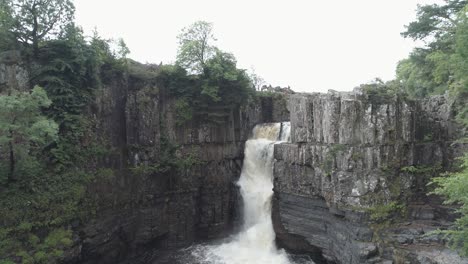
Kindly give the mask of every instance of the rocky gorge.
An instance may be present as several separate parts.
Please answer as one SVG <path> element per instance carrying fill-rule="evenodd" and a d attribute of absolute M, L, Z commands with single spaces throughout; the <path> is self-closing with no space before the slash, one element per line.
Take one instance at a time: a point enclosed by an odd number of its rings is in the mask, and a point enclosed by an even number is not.
<path fill-rule="evenodd" d="M 291 129 L 292 143 L 278 145 L 275 149 L 274 185 L 275 197 L 273 215 L 278 243 L 294 250 L 308 250 L 326 261 L 340 263 L 468 263 L 444 248 L 442 238 L 429 232 L 440 228 L 447 228 L 453 220 L 453 209 L 442 204 L 438 198 L 430 195 L 429 178 L 451 167 L 455 157 L 466 151 L 467 144 L 457 143 L 457 125 L 454 120 L 452 102 L 444 95 L 420 101 L 412 101 L 398 97 L 391 98 L 373 97 L 363 91 L 356 88 L 354 92 L 330 92 L 326 94 L 297 94 L 290 97 Z"/>
<path fill-rule="evenodd" d="M 239 224 L 241 205 L 237 184 L 242 166 L 244 145 L 255 125 L 262 123 L 291 121 L 291 142 L 274 145 L 274 195 L 272 215 L 278 245 L 294 252 L 311 255 L 317 263 L 468 263 L 446 247 L 444 238 L 430 232 L 439 228 L 449 228 L 454 219 L 453 208 L 442 204 L 441 198 L 430 195 L 429 178 L 451 168 L 455 158 L 468 149 L 468 145 L 457 142 L 460 130 L 454 118 L 453 103 L 448 96 L 438 96 L 418 101 L 400 97 L 373 96 L 361 89 L 350 92 L 330 92 L 326 94 L 270 94 L 258 97 L 247 105 L 230 110 L 221 123 L 210 122 L 198 117 L 182 124 L 177 121 L 176 99 L 157 80 L 129 74 L 117 74 L 96 92 L 96 96 L 87 109 L 87 116 L 93 125 L 89 135 L 103 144 L 109 151 L 92 166 L 110 171 L 110 175 L 88 186 L 87 194 L 96 202 L 95 216 L 87 222 L 77 221 L 69 226 L 74 230 L 74 245 L 66 254 L 65 263 L 116 263 L 155 249 L 175 249 L 188 246 L 195 242 L 225 237 Z M 10 89 L 27 90 L 29 73 L 13 53 L 0 60 L 0 93 Z M 174 153 L 169 156 L 181 164 L 178 168 L 154 168 L 164 160 L 169 148 Z"/>

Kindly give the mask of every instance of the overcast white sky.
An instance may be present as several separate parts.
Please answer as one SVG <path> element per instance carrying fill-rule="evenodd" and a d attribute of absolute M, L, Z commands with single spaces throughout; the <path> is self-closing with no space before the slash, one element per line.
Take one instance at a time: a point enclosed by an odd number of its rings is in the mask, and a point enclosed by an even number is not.
<path fill-rule="evenodd" d="M 256 73 L 273 85 L 289 86 L 296 91 L 325 92 L 329 89 L 340 90 L 350 90 L 359 84 L 367 82 L 377 77 L 388 80 L 393 78 L 397 62 L 407 56 L 415 44 L 410 40 L 403 39 L 400 35 L 405 25 L 414 19 L 417 4 L 440 2 L 436 0 L 297 0 L 281 1 L 269 0 L 93 0 L 75 0 L 77 22 L 89 35 L 95 26 L 101 35 L 107 38 L 124 38 L 131 51 L 130 57 L 141 62 L 170 63 L 175 60 L 177 49 L 176 37 L 182 28 L 198 20 L 213 22 L 218 47 L 235 55 L 238 61 L 238 66 L 246 69 L 255 68 Z"/>

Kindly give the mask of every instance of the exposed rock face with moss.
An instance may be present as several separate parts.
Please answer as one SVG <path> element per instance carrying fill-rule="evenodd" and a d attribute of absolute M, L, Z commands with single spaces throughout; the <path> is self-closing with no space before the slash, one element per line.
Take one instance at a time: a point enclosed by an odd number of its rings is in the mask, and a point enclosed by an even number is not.
<path fill-rule="evenodd" d="M 424 252 L 430 252 L 435 248 L 441 247 L 442 240 L 435 235 L 428 238 L 422 235 L 439 227 L 444 227 L 450 219 L 449 209 L 442 205 L 435 197 L 427 196 L 428 190 L 427 184 L 430 177 L 450 167 L 454 157 L 459 155 L 466 145 L 454 143 L 458 136 L 450 101 L 441 95 L 424 101 L 412 101 L 402 98 L 373 98 L 356 90 L 348 93 L 308 94 L 292 95 L 289 102 L 291 113 L 291 142 L 275 146 L 274 186 L 275 190 L 274 219 L 278 242 L 285 247 L 297 250 L 307 250 L 330 261 L 341 263 L 379 263 L 386 260 L 414 263 L 443 263 L 434 259 L 429 262 L 425 261 Z"/>
<path fill-rule="evenodd" d="M 88 146 L 93 142 L 98 142 L 100 152 L 94 157 L 90 157 L 89 169 L 96 172 L 96 176 L 87 187 L 85 203 L 78 206 L 85 216 L 91 210 L 91 215 L 75 221 L 65 228 L 73 230 L 73 247 L 65 252 L 65 263 L 115 263 L 132 255 L 137 255 L 149 249 L 165 249 L 178 248 L 189 245 L 197 241 L 226 236 L 239 220 L 240 200 L 236 184 L 242 167 L 244 144 L 256 123 L 285 121 L 290 119 L 285 96 L 271 94 L 255 98 L 249 104 L 232 108 L 227 116 L 224 108 L 215 122 L 197 115 L 187 122 L 179 122 L 176 106 L 177 99 L 156 79 L 158 69 L 141 69 L 148 75 L 141 76 L 134 73 L 110 72 L 100 87 L 93 92 L 93 100 L 88 106 L 85 115 L 89 125 L 81 145 Z M 29 89 L 29 72 L 16 52 L 0 54 L 0 93 L 6 93 L 10 90 L 25 91 Z M 215 117 L 219 109 L 213 109 L 211 113 Z"/>
<path fill-rule="evenodd" d="M 244 144 L 256 123 L 277 122 L 289 117 L 284 98 L 260 98 L 247 106 L 232 109 L 230 116 L 221 124 L 196 119 L 177 125 L 176 99 L 168 95 L 167 91 L 153 80 L 145 80 L 130 76 L 126 78 L 116 76 L 113 82 L 99 91 L 94 105 L 90 107 L 90 116 L 94 118 L 96 136 L 106 145 L 110 152 L 100 165 L 111 172 L 109 176 L 90 187 L 97 201 L 97 210 L 95 220 L 90 224 L 86 224 L 81 228 L 72 259 L 85 263 L 113 263 L 124 258 L 130 254 L 139 254 L 148 249 L 158 248 L 163 249 L 187 246 L 196 241 L 215 238 L 225 235 L 234 227 L 239 219 L 240 197 L 236 184 L 242 167 Z M 280 114 L 266 115 L 275 111 Z"/>
<path fill-rule="evenodd" d="M 239 220 L 241 204 L 236 182 L 242 167 L 244 144 L 256 123 L 291 121 L 291 143 L 275 145 L 275 154 L 273 218 L 279 244 L 294 251 L 311 253 L 318 260 L 342 263 L 384 263 L 390 261 L 401 263 L 468 263 L 443 246 L 443 238 L 437 235 L 424 235 L 437 228 L 447 228 L 453 220 L 452 209 L 443 205 L 438 198 L 428 195 L 427 179 L 451 167 L 455 157 L 459 156 L 468 146 L 456 142 L 460 130 L 454 119 L 452 103 L 444 95 L 421 101 L 411 101 L 404 98 L 373 97 L 358 91 L 347 93 L 310 94 L 274 95 L 260 97 L 246 106 L 233 108 L 223 121 L 210 122 L 195 115 L 191 121 L 181 123 L 177 121 L 176 99 L 152 76 L 146 77 L 116 73 L 95 94 L 94 102 L 88 106 L 87 115 L 91 124 L 87 138 L 97 140 L 105 151 L 92 166 L 98 175 L 88 187 L 87 194 L 94 215 L 86 221 L 76 221 L 69 226 L 74 232 L 72 249 L 66 252 L 66 263 L 114 263 L 149 250 L 179 248 L 197 241 L 221 237 L 229 233 Z M 29 89 L 27 72 L 15 54 L 8 54 L 0 62 L 0 92 Z"/>

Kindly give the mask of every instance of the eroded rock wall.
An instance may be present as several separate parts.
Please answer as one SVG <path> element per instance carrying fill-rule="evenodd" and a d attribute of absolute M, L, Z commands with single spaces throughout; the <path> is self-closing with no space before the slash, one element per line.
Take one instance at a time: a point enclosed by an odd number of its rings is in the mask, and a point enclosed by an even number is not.
<path fill-rule="evenodd" d="M 299 248 L 309 251 L 317 256 L 321 254 L 327 261 L 341 263 L 380 263 L 385 260 L 394 261 L 397 255 L 410 255 L 411 250 L 406 250 L 406 246 L 420 243 L 420 235 L 443 225 L 448 219 L 450 209 L 443 206 L 437 198 L 427 196 L 427 184 L 430 177 L 451 166 L 454 156 L 459 155 L 466 146 L 459 144 L 452 145 L 457 137 L 457 125 L 454 121 L 451 102 L 443 95 L 423 101 L 412 101 L 402 98 L 372 98 L 358 90 L 349 93 L 330 92 L 326 94 L 300 94 L 292 95 L 289 102 L 291 113 L 291 142 L 275 146 L 274 188 L 275 193 L 273 218 L 279 244 L 291 249 Z M 397 218 L 394 222 L 405 222 L 408 228 L 385 229 L 386 224 L 379 223 L 380 218 Z M 428 251 L 442 241 L 435 239 L 423 244 Z M 404 238 L 400 233 L 415 233 Z M 421 228 L 415 231 L 416 224 Z M 378 215 L 383 212 L 387 215 Z"/>

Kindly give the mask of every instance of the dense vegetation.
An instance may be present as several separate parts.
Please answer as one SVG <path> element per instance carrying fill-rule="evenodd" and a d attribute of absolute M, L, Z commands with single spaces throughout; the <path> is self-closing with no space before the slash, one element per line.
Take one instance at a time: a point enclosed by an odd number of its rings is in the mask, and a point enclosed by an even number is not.
<path fill-rule="evenodd" d="M 104 147 L 102 143 L 98 144 L 89 131 L 92 121 L 86 118 L 86 108 L 93 99 L 93 94 L 102 84 L 111 71 L 119 71 L 123 69 L 121 55 L 126 52 L 123 45 L 116 51 L 111 50 L 109 41 L 101 38 L 96 34 L 87 42 L 81 30 L 72 23 L 74 8 L 72 1 L 17 0 L 0 2 L 0 51 L 17 50 L 22 54 L 23 61 L 27 62 L 30 74 L 30 85 L 35 88 L 28 92 L 8 90 L 0 98 L 0 263 L 54 263 L 62 257 L 64 250 L 72 245 L 72 235 L 70 224 L 74 221 L 84 221 L 93 215 L 93 204 L 87 199 L 86 185 L 94 180 L 97 172 L 93 166 L 102 154 Z"/>
<path fill-rule="evenodd" d="M 142 79 L 153 78 L 175 98 L 179 125 L 198 117 L 213 122 L 223 122 L 232 109 L 243 105 L 252 97 L 253 86 L 245 71 L 237 68 L 234 56 L 213 46 L 212 25 L 205 22 L 198 22 L 183 30 L 179 38 L 180 44 L 177 64 L 161 66 L 156 76 L 126 58 L 129 51 L 123 40 L 115 41 L 103 39 L 96 33 L 88 38 L 73 22 L 74 6 L 71 0 L 0 0 L 0 52 L 18 50 L 29 72 L 30 91 L 1 90 L 0 102 L 0 263 L 56 263 L 62 258 L 66 249 L 73 245 L 72 227 L 90 220 L 95 214 L 97 203 L 87 191 L 89 183 L 95 183 L 101 176 L 113 173 L 111 169 L 100 168 L 99 161 L 109 154 L 109 147 L 92 132 L 96 121 L 87 114 L 98 90 L 117 77 L 123 80 L 130 74 Z M 176 147 L 162 137 L 160 164 L 155 164 L 159 172 L 164 172 L 166 167 L 184 167 L 196 162 L 196 157 L 179 160 L 175 158 Z"/>
<path fill-rule="evenodd" d="M 255 89 L 246 71 L 237 68 L 235 58 L 232 54 L 224 52 L 212 44 L 215 40 L 212 32 L 213 28 L 212 24 L 203 21 L 199 21 L 183 29 L 179 37 L 179 47 L 176 64 L 164 66 L 159 79 L 162 83 L 177 100 L 176 105 L 178 116 L 177 120 L 180 125 L 196 117 L 212 122 L 221 123 L 225 121 L 231 110 L 247 102 L 253 95 Z"/>
<path fill-rule="evenodd" d="M 430 5 L 419 6 L 417 13 L 417 20 L 409 24 L 402 36 L 424 41 L 425 46 L 415 49 L 408 58 L 400 62 L 397 69 L 397 80 L 405 92 L 414 98 L 423 98 L 431 95 L 448 93 L 455 102 L 455 110 L 462 127 L 462 133 L 466 138 L 468 126 L 468 1 L 456 0 L 445 0 L 444 4 L 438 5 L 434 4 Z M 456 248 L 461 249 L 461 253 L 468 255 L 468 154 L 460 158 L 461 165 L 455 173 L 448 173 L 443 176 L 433 179 L 432 183 L 436 186 L 434 193 L 447 197 L 446 203 L 454 203 L 460 206 L 458 210 L 461 216 L 457 221 L 454 229 L 443 232 L 451 237 L 451 244 Z"/>

